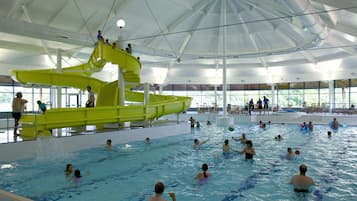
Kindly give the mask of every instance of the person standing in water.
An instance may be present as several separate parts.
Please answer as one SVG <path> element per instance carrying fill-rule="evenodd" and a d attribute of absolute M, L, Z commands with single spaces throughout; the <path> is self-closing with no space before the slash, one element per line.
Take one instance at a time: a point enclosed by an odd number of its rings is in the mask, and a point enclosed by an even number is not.
<path fill-rule="evenodd" d="M 148 201 L 168 201 L 162 197 L 163 195 L 163 194 L 165 187 L 163 183 L 161 182 L 157 182 L 155 185 L 155 190 L 154 188 L 155 194 L 155 195 L 150 196 L 148 199 Z M 169 196 L 171 197 L 172 201 L 176 201 L 176 196 L 174 192 L 169 192 Z"/>
<path fill-rule="evenodd" d="M 294 175 L 291 179 L 290 183 L 294 186 L 294 191 L 297 192 L 309 192 L 309 187 L 315 184 L 312 178 L 308 176 L 306 176 L 307 168 L 308 167 L 304 164 L 301 164 L 299 168 L 300 172 L 300 174 L 298 175 Z"/>

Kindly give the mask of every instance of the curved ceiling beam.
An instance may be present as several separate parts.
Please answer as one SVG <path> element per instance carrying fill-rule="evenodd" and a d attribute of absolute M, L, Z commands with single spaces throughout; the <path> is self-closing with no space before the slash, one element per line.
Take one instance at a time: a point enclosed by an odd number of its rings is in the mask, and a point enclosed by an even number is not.
<path fill-rule="evenodd" d="M 176 20 L 169 24 L 167 28 L 167 30 L 158 32 L 151 35 L 160 35 L 168 33 L 175 29 L 177 26 L 190 17 L 195 13 L 194 11 L 200 10 L 211 2 L 210 0 L 202 0 L 200 1 L 191 8 L 193 9 L 188 10 L 180 16 L 176 18 Z M 143 42 L 144 46 L 150 46 L 153 41 L 156 37 L 152 37 L 147 39 Z"/>
<path fill-rule="evenodd" d="M 328 32 L 327 27 L 320 17 L 316 14 L 308 14 L 311 13 L 315 13 L 316 11 L 309 0 L 285 0 L 283 1 L 291 11 L 302 23 L 305 29 L 306 28 L 311 33 L 315 35 L 316 35 L 315 42 L 319 43 L 326 39 L 328 35 Z"/>

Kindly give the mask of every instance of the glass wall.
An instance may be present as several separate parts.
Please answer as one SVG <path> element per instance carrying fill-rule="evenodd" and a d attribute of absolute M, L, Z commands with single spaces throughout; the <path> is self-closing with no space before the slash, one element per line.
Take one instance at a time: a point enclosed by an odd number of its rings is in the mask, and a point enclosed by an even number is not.
<path fill-rule="evenodd" d="M 279 108 L 293 108 L 318 107 L 328 109 L 330 100 L 329 93 L 329 82 L 322 81 L 320 82 L 310 82 L 286 83 L 276 84 L 274 87 L 275 100 L 274 107 L 279 106 Z M 11 81 L 4 83 L 0 83 L 0 112 L 11 112 L 12 99 L 17 92 L 23 92 L 23 98 L 28 100 L 26 108 L 26 112 L 38 112 L 38 107 L 36 101 L 40 100 L 46 104 L 49 109 L 56 105 L 56 100 L 54 100 L 57 94 L 55 87 L 32 85 L 22 86 L 15 82 Z M 162 94 L 180 96 L 188 96 L 193 98 L 192 102 L 191 109 L 201 110 L 206 110 L 214 108 L 223 108 L 223 97 L 222 86 L 218 85 L 215 90 L 215 85 L 168 85 L 163 87 Z M 261 84 L 236 84 L 227 86 L 227 103 L 234 107 L 243 108 L 252 98 L 255 104 L 259 98 L 262 100 L 264 95 L 270 100 L 270 107 L 273 101 L 271 85 Z M 334 108 L 349 109 L 352 105 L 356 106 L 357 102 L 357 80 L 338 80 L 334 81 Z M 62 88 L 62 107 L 84 107 L 87 94 L 79 89 L 69 88 Z M 157 84 L 150 87 L 151 93 L 158 94 L 159 88 Z M 142 85 L 135 90 L 142 91 Z"/>

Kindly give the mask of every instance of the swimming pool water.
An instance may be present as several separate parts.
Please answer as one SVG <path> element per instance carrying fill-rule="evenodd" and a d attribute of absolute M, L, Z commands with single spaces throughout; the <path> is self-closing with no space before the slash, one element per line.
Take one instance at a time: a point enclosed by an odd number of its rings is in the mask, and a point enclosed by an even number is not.
<path fill-rule="evenodd" d="M 196 201 L 200 200 L 211 201 L 257 200 L 356 200 L 357 178 L 356 162 L 357 144 L 357 127 L 346 127 L 333 134 L 331 138 L 327 138 L 328 127 L 317 125 L 312 133 L 306 134 L 301 133 L 296 125 L 271 124 L 264 131 L 254 124 L 237 125 L 235 130 L 231 132 L 225 128 L 213 126 L 194 129 L 189 133 L 178 136 L 153 140 L 152 144 L 148 145 L 141 141 L 124 144 L 115 144 L 113 150 L 107 150 L 105 146 L 68 154 L 56 147 L 53 153 L 46 153 L 34 159 L 1 164 L 0 174 L 1 178 L 0 188 L 39 201 L 96 201 L 101 200 L 144 201 L 153 193 L 154 185 L 159 180 L 165 182 L 165 198 L 169 200 L 168 191 L 175 191 L 178 200 L 187 201 Z M 253 161 L 244 159 L 244 155 L 233 154 L 229 157 L 222 157 L 222 144 L 225 139 L 229 139 L 231 147 L 236 150 L 242 150 L 245 146 L 230 139 L 232 136 L 239 137 L 243 131 L 247 134 L 247 138 L 252 140 L 256 153 Z M 298 167 L 302 162 L 308 165 L 307 175 L 312 177 L 317 184 L 312 188 L 310 193 L 294 193 L 292 187 L 289 183 L 291 176 L 299 173 Z M 83 176 L 78 183 L 64 176 L 64 168 L 67 163 L 71 163 L 82 172 Z M 200 170 L 202 163 L 208 163 L 212 175 L 204 185 L 200 184 L 193 179 Z M 301 150 L 301 155 L 289 161 L 285 158 L 287 147 Z M 198 151 L 191 148 L 195 138 L 202 140 L 209 139 Z M 273 137 L 279 134 L 283 136 L 283 141 L 275 141 Z M 44 145 L 39 142 L 39 151 Z M 51 146 L 55 148 L 55 138 Z"/>

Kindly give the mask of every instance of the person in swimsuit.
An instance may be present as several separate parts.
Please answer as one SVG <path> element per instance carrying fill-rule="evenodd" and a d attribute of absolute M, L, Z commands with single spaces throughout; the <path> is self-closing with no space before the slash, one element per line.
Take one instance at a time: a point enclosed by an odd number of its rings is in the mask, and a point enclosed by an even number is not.
<path fill-rule="evenodd" d="M 222 150 L 224 155 L 229 155 L 230 151 L 231 153 L 231 148 L 229 144 L 229 140 L 227 138 L 224 142 L 223 147 L 222 145 Z"/>
<path fill-rule="evenodd" d="M 106 147 L 109 149 L 112 149 L 112 140 L 111 139 L 107 139 L 106 143 Z"/>
<path fill-rule="evenodd" d="M 16 136 L 20 135 L 17 133 L 19 122 L 20 119 L 25 108 L 25 104 L 28 102 L 27 100 L 22 98 L 22 93 L 17 91 L 16 96 L 13 100 L 12 105 L 12 115 L 14 119 L 14 137 L 16 140 Z"/>
<path fill-rule="evenodd" d="M 244 132 L 241 137 L 241 138 L 232 137 L 233 140 L 238 141 L 239 141 L 243 144 L 245 144 L 248 139 L 247 140 L 246 136 Z"/>
<path fill-rule="evenodd" d="M 193 148 L 196 149 L 200 149 L 200 146 L 205 143 L 209 141 L 209 139 L 206 140 L 201 142 L 197 139 L 194 139 L 194 141 Z"/>
<path fill-rule="evenodd" d="M 308 167 L 304 164 L 301 164 L 299 168 L 300 172 L 300 174 L 298 175 L 294 175 L 291 179 L 290 183 L 294 186 L 294 191 L 297 192 L 309 192 L 309 187 L 315 184 L 312 178 L 308 176 L 306 176 L 307 168 Z"/>
<path fill-rule="evenodd" d="M 208 171 L 208 166 L 205 162 L 203 165 L 202 163 L 202 172 L 198 173 L 195 178 L 195 179 L 202 180 L 206 179 L 207 178 L 211 175 Z"/>
<path fill-rule="evenodd" d="M 162 197 L 165 187 L 163 183 L 161 182 L 157 182 L 155 185 L 155 195 L 150 196 L 148 200 L 149 201 L 168 201 Z M 171 197 L 172 201 L 176 201 L 176 196 L 174 192 L 169 192 L 169 196 Z"/>
<path fill-rule="evenodd" d="M 239 153 L 241 154 L 245 153 L 245 159 L 253 159 L 253 155 L 255 155 L 255 149 L 253 148 L 253 144 L 251 140 L 248 140 L 246 143 L 246 147 Z"/>
<path fill-rule="evenodd" d="M 66 165 L 65 174 L 67 176 L 71 175 L 73 171 L 73 165 L 69 163 L 69 164 Z"/>
<path fill-rule="evenodd" d="M 193 117 L 189 117 L 191 118 L 189 119 L 191 128 L 194 128 L 196 123 L 195 119 Z"/>
<path fill-rule="evenodd" d="M 88 92 L 88 99 L 86 103 L 86 107 L 94 107 L 95 105 L 95 96 L 93 91 L 92 90 L 91 86 L 87 86 L 87 88 L 86 88 Z"/>
<path fill-rule="evenodd" d="M 294 151 L 293 153 L 292 148 L 288 147 L 287 150 L 288 154 L 287 152 L 287 159 L 292 159 L 294 156 Z"/>

